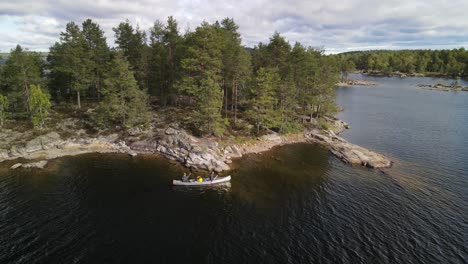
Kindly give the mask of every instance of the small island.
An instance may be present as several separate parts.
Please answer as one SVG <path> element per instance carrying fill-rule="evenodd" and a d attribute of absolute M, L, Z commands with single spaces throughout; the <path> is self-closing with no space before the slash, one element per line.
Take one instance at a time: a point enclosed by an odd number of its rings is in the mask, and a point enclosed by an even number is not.
<path fill-rule="evenodd" d="M 127 21 L 114 28 L 116 48 L 110 49 L 99 25 L 88 18 L 81 26 L 73 22 L 68 23 L 60 39 L 46 55 L 25 50 L 19 45 L 12 50 L 1 69 L 0 118 L 0 162 L 9 160 L 11 169 L 30 168 L 45 168 L 48 160 L 65 156 L 96 152 L 103 153 L 127 153 L 133 157 L 142 154 L 159 154 L 176 161 L 191 169 L 223 171 L 229 170 L 231 161 L 246 154 L 266 151 L 275 146 L 293 143 L 318 143 L 328 148 L 332 153 L 345 162 L 375 168 L 391 167 L 391 161 L 384 156 L 350 143 L 337 135 L 349 125 L 333 117 L 339 110 L 335 103 L 334 90 L 339 78 L 336 61 L 322 50 L 303 46 L 299 42 L 293 46 L 276 32 L 266 44 L 260 43 L 253 50 L 242 47 L 238 27 L 230 17 L 212 24 L 204 22 L 192 32 L 181 35 L 176 21 L 170 16 L 166 24 L 156 23 L 149 33 L 150 43 L 146 42 L 145 33 Z M 376 85 L 369 81 L 347 80 L 349 85 Z M 31 160 L 27 162 L 12 162 L 17 159 Z"/>
<path fill-rule="evenodd" d="M 468 91 L 468 86 L 461 86 L 457 84 L 451 85 L 447 85 L 438 83 L 438 84 L 433 85 L 425 84 L 421 84 L 415 85 L 418 87 L 424 89 L 432 90 L 447 91 Z"/>

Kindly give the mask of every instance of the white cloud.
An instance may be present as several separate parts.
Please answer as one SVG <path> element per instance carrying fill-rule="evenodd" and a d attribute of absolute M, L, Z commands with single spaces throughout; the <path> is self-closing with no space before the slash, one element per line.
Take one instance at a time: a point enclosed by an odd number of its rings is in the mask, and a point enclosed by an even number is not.
<path fill-rule="evenodd" d="M 46 50 L 56 41 L 68 20 L 80 23 L 87 18 L 91 18 L 100 24 L 112 45 L 113 37 L 112 27 L 127 19 L 144 29 L 148 29 L 156 19 L 165 20 L 171 14 L 178 20 L 182 33 L 188 25 L 192 30 L 204 20 L 211 22 L 232 16 L 239 25 L 245 45 L 252 46 L 261 41 L 266 42 L 274 31 L 278 31 L 292 42 L 298 41 L 313 46 L 323 46 L 330 52 L 335 52 L 360 49 L 395 48 L 448 48 L 466 46 L 468 42 L 468 21 L 464 13 L 468 8 L 468 0 L 443 1 L 415 0 L 385 0 L 381 1 L 361 0 L 343 0 L 339 1 L 323 0 L 310 1 L 304 0 L 240 0 L 236 1 L 194 0 L 120 0 L 116 1 L 104 0 L 83 0 L 79 1 L 57 0 L 17 0 L 0 3 L 0 50 L 4 51 L 13 48 L 16 42 L 34 50 Z"/>

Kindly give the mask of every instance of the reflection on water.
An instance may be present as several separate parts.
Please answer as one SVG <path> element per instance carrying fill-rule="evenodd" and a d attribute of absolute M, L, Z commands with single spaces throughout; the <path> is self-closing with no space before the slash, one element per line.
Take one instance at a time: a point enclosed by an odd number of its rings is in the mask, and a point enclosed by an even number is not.
<path fill-rule="evenodd" d="M 227 193 L 231 191 L 231 183 L 229 182 L 224 182 L 226 183 L 221 183 L 217 184 L 202 186 L 181 186 L 183 185 L 178 186 L 174 186 L 172 187 L 174 191 L 184 193 L 193 194 L 197 194 L 197 195 L 206 193 L 207 192 L 216 192 L 221 195 L 225 193 Z"/>

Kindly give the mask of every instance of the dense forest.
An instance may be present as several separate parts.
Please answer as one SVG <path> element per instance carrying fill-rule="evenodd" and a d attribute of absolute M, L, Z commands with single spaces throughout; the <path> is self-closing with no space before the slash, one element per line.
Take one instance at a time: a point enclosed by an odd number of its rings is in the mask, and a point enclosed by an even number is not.
<path fill-rule="evenodd" d="M 158 20 L 147 32 L 125 21 L 113 28 L 115 42 L 113 49 L 108 44 L 104 33 L 98 24 L 89 19 L 80 24 L 69 22 L 57 42 L 51 47 L 46 60 L 38 53 L 25 50 L 19 45 L 13 49 L 0 71 L 0 126 L 8 120 L 28 122 L 37 128 L 45 127 L 49 112 L 72 111 L 78 118 L 85 118 L 96 127 L 111 129 L 116 127 L 128 128 L 149 123 L 154 113 L 162 109 L 184 109 L 185 115 L 190 116 L 193 130 L 199 134 L 220 136 L 237 127 L 240 122 L 250 123 L 252 134 L 257 135 L 269 130 L 285 133 L 300 130 L 313 117 L 334 113 L 337 109 L 334 103 L 334 88 L 339 75 L 339 64 L 334 56 L 325 56 L 323 50 L 304 46 L 299 43 L 292 45 L 277 32 L 265 43 L 260 43 L 251 50 L 242 46 L 237 24 L 230 17 L 211 24 L 204 22 L 194 30 L 181 34 L 177 22 L 172 16 L 164 23 Z"/>
<path fill-rule="evenodd" d="M 348 52 L 337 55 L 341 70 L 345 72 L 353 70 L 359 70 L 369 72 L 375 72 L 391 74 L 395 72 L 407 73 L 409 74 L 418 73 L 432 75 L 441 75 L 457 77 L 464 77 L 468 76 L 468 51 L 463 48 L 450 50 L 400 50 L 394 51 L 386 50 L 368 51 Z"/>

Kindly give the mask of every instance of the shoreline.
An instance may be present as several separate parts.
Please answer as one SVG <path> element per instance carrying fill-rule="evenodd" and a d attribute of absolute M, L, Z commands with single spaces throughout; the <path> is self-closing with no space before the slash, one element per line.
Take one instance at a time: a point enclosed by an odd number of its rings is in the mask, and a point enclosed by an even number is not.
<path fill-rule="evenodd" d="M 447 91 L 468 91 L 468 86 L 452 85 L 447 85 L 438 83 L 438 84 L 433 85 L 425 84 L 419 84 L 415 86 L 422 89 L 430 90 Z"/>
<path fill-rule="evenodd" d="M 155 128 L 121 137 L 117 134 L 111 134 L 107 136 L 91 137 L 73 137 L 62 140 L 59 134 L 55 132 L 50 132 L 30 140 L 23 144 L 12 145 L 8 150 L 0 149 L 0 162 L 21 159 L 32 161 L 27 163 L 15 163 L 10 169 L 25 168 L 45 168 L 48 160 L 69 156 L 74 156 L 89 153 L 125 153 L 131 156 L 142 154 L 160 155 L 171 160 L 177 161 L 187 168 L 207 171 L 214 170 L 218 172 L 229 171 L 232 161 L 247 154 L 265 152 L 277 146 L 299 143 L 305 143 L 320 144 L 326 147 L 334 155 L 341 159 L 345 163 L 372 168 L 390 168 L 393 162 L 383 155 L 348 142 L 337 135 L 350 127 L 346 123 L 336 118 L 325 117 L 325 119 L 332 129 L 316 128 L 293 134 L 283 135 L 272 133 L 251 140 L 242 144 L 234 144 L 223 141 L 217 138 L 198 138 L 193 136 L 176 124 L 170 124 L 163 128 Z"/>
<path fill-rule="evenodd" d="M 394 72 L 388 73 L 376 71 L 368 72 L 360 70 L 356 71 L 350 72 L 351 73 L 361 74 L 370 76 L 385 77 L 399 77 L 403 78 L 408 77 L 428 77 L 441 78 L 452 79 L 456 78 L 456 76 L 448 75 L 437 73 L 432 73 L 428 72 L 424 73 L 412 73 Z M 464 79 L 468 79 L 468 76 L 458 76 Z"/>
<path fill-rule="evenodd" d="M 337 83 L 336 86 L 342 87 L 355 86 L 376 86 L 379 84 L 376 82 L 364 80 L 352 79 L 347 79 Z"/>

